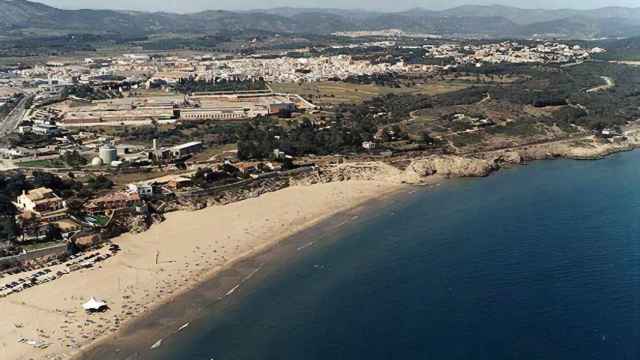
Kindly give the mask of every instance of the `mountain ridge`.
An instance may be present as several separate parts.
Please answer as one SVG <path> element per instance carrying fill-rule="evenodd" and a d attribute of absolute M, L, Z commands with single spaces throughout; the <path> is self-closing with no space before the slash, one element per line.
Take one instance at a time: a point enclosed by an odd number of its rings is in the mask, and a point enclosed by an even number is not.
<path fill-rule="evenodd" d="M 324 34 L 345 31 L 379 30 L 395 28 L 410 32 L 435 34 L 445 36 L 492 38 L 509 38 L 551 37 L 576 39 L 625 37 L 640 35 L 640 7 L 607 7 L 590 10 L 561 9 L 557 10 L 525 9 L 500 5 L 465 5 L 443 10 L 431 10 L 420 8 L 397 12 L 287 7 L 241 11 L 209 10 L 185 14 L 120 10 L 94 10 L 90 9 L 66 10 L 27 0 L 0 0 L 0 36 L 21 36 L 51 31 L 61 33 L 103 33 L 150 34 L 168 32 L 214 33 L 249 30 L 272 32 Z"/>

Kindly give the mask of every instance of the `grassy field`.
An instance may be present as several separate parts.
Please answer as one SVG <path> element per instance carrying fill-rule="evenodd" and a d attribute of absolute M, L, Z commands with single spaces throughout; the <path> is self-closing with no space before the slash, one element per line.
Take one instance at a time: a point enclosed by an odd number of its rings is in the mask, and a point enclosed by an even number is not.
<path fill-rule="evenodd" d="M 225 144 L 227 145 L 213 146 L 205 149 L 201 152 L 194 155 L 191 161 L 207 161 L 216 156 L 220 157 L 224 152 L 237 150 L 237 144 Z"/>
<path fill-rule="evenodd" d="M 368 84 L 364 85 L 330 81 L 322 81 L 324 82 L 304 83 L 278 83 L 270 84 L 274 92 L 293 93 L 299 94 L 316 104 L 321 105 L 330 105 L 344 103 L 357 103 L 369 98 L 390 93 L 401 94 L 416 94 L 435 95 L 448 92 L 460 90 L 470 85 L 468 83 L 456 81 L 442 81 L 433 83 L 417 85 L 412 87 L 393 88 Z"/>
<path fill-rule="evenodd" d="M 113 181 L 115 187 L 123 187 L 131 183 L 135 183 L 145 181 L 166 175 L 170 175 L 179 174 L 181 171 L 171 171 L 161 172 L 158 170 L 153 171 L 142 171 L 134 173 L 118 174 L 114 174 L 109 176 L 109 180 Z"/>
<path fill-rule="evenodd" d="M 58 168 L 65 167 L 65 164 L 61 161 L 57 159 L 42 159 L 38 160 L 30 160 L 19 162 L 16 165 L 20 167 L 24 167 L 29 168 L 29 167 L 42 168 Z"/>

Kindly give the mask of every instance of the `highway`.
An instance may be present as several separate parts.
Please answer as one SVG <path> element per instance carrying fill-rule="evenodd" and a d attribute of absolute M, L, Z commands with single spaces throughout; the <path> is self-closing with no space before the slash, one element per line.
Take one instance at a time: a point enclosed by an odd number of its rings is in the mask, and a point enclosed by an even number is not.
<path fill-rule="evenodd" d="M 25 95 L 16 105 L 8 115 L 4 118 L 0 124 L 0 137 L 4 137 L 14 131 L 22 120 L 27 110 L 26 105 L 30 99 L 33 99 L 34 95 Z"/>

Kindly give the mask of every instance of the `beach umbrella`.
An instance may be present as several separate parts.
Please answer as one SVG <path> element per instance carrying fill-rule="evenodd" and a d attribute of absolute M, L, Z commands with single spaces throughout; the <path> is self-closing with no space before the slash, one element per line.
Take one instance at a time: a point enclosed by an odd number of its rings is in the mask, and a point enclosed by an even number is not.
<path fill-rule="evenodd" d="M 92 297 L 87 302 L 82 305 L 83 309 L 90 312 L 105 310 L 107 308 L 107 304 L 103 301 L 97 300 L 96 298 Z"/>

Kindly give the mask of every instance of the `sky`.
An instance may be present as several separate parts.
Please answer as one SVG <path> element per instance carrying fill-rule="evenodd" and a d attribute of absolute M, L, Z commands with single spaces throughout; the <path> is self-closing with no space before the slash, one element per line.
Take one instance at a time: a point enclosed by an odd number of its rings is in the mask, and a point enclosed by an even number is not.
<path fill-rule="evenodd" d="M 589 9 L 607 6 L 617 6 L 640 7 L 640 0 L 106 0 L 33 0 L 57 7 L 68 9 L 90 8 L 95 9 L 119 9 L 153 11 L 164 11 L 184 13 L 206 10 L 241 10 L 270 8 L 283 6 L 302 7 L 335 8 L 364 9 L 372 10 L 391 11 L 404 10 L 417 7 L 438 10 L 468 4 L 476 4 L 487 5 L 492 4 L 509 5 L 524 8 L 540 8 L 551 9 L 566 8 Z"/>

